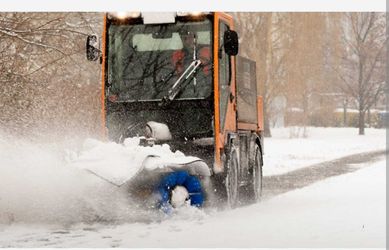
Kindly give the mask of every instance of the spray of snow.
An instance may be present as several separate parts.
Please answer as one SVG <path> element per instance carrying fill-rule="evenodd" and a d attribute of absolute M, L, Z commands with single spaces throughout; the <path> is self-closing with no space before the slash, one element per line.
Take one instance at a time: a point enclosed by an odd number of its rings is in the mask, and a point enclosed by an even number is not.
<path fill-rule="evenodd" d="M 132 175 L 137 172 L 145 155 L 150 153 L 150 147 L 144 151 L 139 149 L 144 147 L 134 146 L 137 142 L 133 140 L 126 140 L 123 145 L 110 142 L 105 143 L 94 140 L 86 140 L 80 153 L 64 149 L 55 144 L 34 144 L 23 142 L 0 139 L 0 224 L 16 222 L 23 223 L 36 223 L 69 224 L 81 222 L 110 222 L 114 221 L 127 222 L 141 219 L 148 214 L 135 203 L 131 199 L 125 185 L 118 187 L 83 169 L 85 165 L 93 166 L 97 169 L 108 172 L 109 169 L 122 179 Z M 167 145 L 158 147 L 160 155 L 175 155 L 177 159 L 182 159 L 183 153 L 172 153 Z M 150 167 L 163 165 L 165 159 L 160 159 L 159 164 L 149 164 Z M 114 168 L 120 165 L 124 168 Z"/>

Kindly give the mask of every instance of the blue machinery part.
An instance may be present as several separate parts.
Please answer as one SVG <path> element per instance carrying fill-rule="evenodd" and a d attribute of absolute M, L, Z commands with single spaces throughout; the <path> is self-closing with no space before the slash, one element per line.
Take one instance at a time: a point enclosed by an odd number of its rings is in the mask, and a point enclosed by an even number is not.
<path fill-rule="evenodd" d="M 190 203 L 192 206 L 201 207 L 204 201 L 204 194 L 202 190 L 200 181 L 197 176 L 189 175 L 188 171 L 180 170 L 168 174 L 162 178 L 157 188 L 157 190 L 160 195 L 160 200 L 158 204 L 159 208 L 168 213 L 171 209 L 170 201 L 171 191 L 177 186 L 182 186 L 186 188 L 189 194 Z"/>

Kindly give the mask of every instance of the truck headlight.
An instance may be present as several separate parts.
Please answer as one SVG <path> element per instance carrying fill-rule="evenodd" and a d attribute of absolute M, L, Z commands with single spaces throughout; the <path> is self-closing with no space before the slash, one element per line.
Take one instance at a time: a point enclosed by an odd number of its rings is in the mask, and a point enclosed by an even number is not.
<path fill-rule="evenodd" d="M 112 12 L 108 13 L 108 18 L 111 19 L 121 19 L 121 20 L 129 18 L 139 18 L 141 16 L 141 12 Z"/>
<path fill-rule="evenodd" d="M 209 14 L 209 12 L 177 12 L 177 16 L 183 17 L 184 16 L 190 16 L 195 17 L 203 15 Z"/>

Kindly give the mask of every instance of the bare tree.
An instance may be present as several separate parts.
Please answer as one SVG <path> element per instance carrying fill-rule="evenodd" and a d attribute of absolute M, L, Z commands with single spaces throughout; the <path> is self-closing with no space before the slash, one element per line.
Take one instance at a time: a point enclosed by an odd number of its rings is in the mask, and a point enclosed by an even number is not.
<path fill-rule="evenodd" d="M 101 21 L 101 14 L 86 13 L 0 13 L 0 126 L 2 131 L 14 135 L 32 135 L 44 137 L 50 132 L 63 136 L 67 132 L 75 131 L 83 126 L 87 128 L 96 125 L 96 113 L 99 109 L 99 66 L 95 64 L 91 65 L 85 59 L 85 38 L 87 34 L 100 32 Z"/>
<path fill-rule="evenodd" d="M 241 49 L 241 53 L 245 56 L 255 60 L 257 64 L 257 69 L 258 89 L 263 97 L 264 107 L 264 136 L 271 137 L 270 122 L 274 110 L 272 110 L 274 99 L 284 90 L 285 66 L 286 41 L 285 32 L 287 15 L 280 13 L 234 13 L 236 19 L 240 37 Z"/>
<path fill-rule="evenodd" d="M 386 50 L 386 36 L 385 32 L 386 22 L 384 13 L 349 13 L 344 14 L 343 33 L 343 45 L 345 49 L 343 55 L 340 69 L 335 69 L 342 81 L 341 90 L 356 101 L 359 112 L 358 126 L 360 135 L 365 134 L 365 114 L 384 92 L 385 82 Z"/>
<path fill-rule="evenodd" d="M 288 106 L 294 108 L 300 112 L 294 112 L 294 116 L 300 116 L 295 119 L 297 125 L 304 126 L 303 136 L 307 136 L 306 126 L 309 125 L 309 117 L 313 111 L 313 107 L 316 103 L 312 100 L 314 93 L 320 93 L 324 80 L 324 57 L 323 36 L 325 28 L 324 23 L 324 15 L 321 13 L 289 13 L 290 22 L 287 31 L 289 35 L 289 46 L 287 56 L 287 88 Z"/>

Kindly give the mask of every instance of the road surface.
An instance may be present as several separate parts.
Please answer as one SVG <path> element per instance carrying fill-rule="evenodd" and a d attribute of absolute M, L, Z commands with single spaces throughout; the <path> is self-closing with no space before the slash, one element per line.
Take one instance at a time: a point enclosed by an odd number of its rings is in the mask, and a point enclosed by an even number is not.
<path fill-rule="evenodd" d="M 340 175 L 358 170 L 360 167 L 369 165 L 362 165 L 362 163 L 375 162 L 389 151 L 382 150 L 351 155 L 322 163 L 316 164 L 280 175 L 277 175 L 264 177 L 262 198 L 265 200 L 277 195 L 307 186 L 314 183 L 330 177 Z M 354 164 L 360 164 L 357 168 Z"/>

